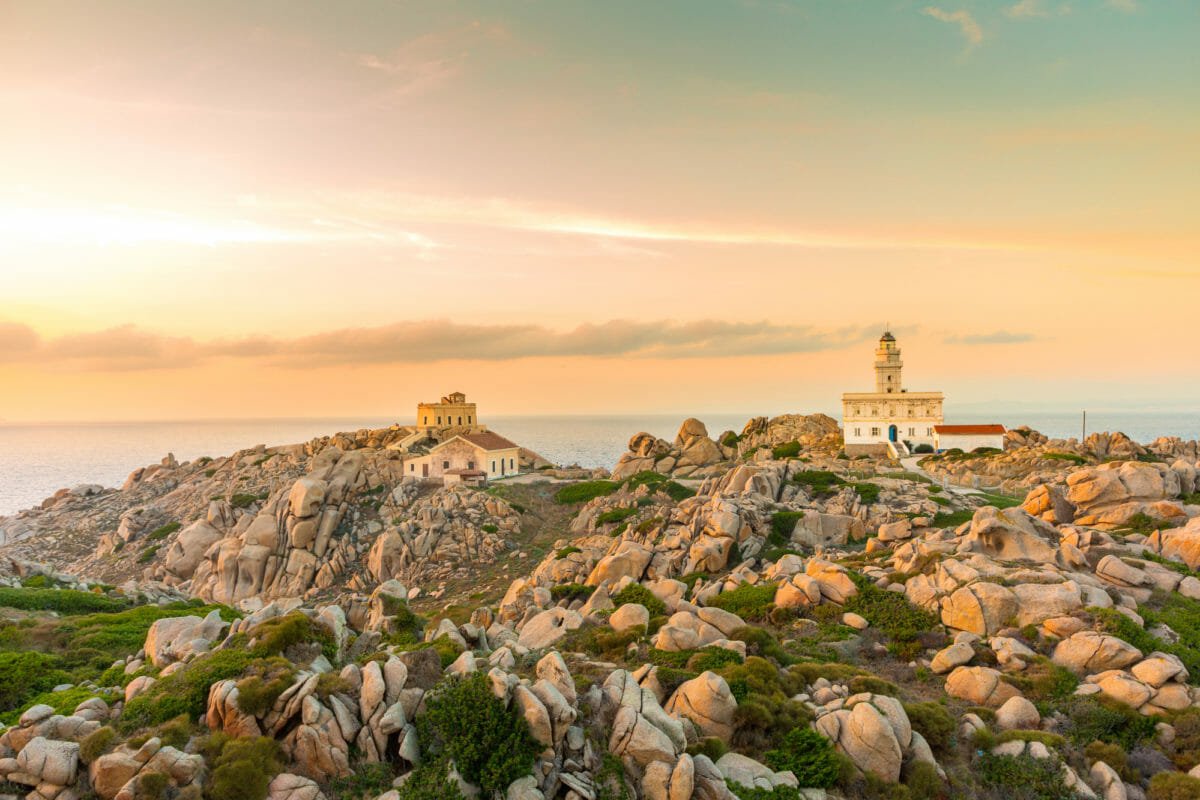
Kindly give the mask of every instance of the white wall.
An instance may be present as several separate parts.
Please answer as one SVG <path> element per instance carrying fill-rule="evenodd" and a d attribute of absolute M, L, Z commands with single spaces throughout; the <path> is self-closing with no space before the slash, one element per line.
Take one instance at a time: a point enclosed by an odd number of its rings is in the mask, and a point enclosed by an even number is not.
<path fill-rule="evenodd" d="M 935 435 L 934 448 L 939 451 L 957 448 L 969 452 L 980 447 L 989 447 L 1003 449 L 1005 436 L 1000 434 L 963 435 L 948 434 L 944 435 Z"/>

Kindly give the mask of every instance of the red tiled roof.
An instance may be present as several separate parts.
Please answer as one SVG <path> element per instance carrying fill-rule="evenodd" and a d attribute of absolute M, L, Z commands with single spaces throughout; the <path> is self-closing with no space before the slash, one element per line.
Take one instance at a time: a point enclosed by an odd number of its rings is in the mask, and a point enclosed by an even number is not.
<path fill-rule="evenodd" d="M 938 433 L 944 435 L 978 435 L 1001 434 L 1007 433 L 1005 427 L 999 424 L 984 424 L 980 425 L 935 425 L 934 430 Z"/>
<path fill-rule="evenodd" d="M 455 439 L 461 439 L 485 451 L 493 451 L 520 447 L 517 444 L 498 434 L 489 431 L 487 432 L 458 434 L 436 445 L 433 450 L 439 449 Z"/>

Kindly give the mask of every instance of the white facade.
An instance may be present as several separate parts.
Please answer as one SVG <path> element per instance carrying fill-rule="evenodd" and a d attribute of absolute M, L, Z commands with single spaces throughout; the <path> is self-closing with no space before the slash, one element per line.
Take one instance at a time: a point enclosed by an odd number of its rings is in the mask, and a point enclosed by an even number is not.
<path fill-rule="evenodd" d="M 1005 429 L 999 425 L 992 426 L 936 426 L 934 432 L 934 449 L 938 452 L 954 449 L 959 449 L 967 453 L 982 447 L 999 449 L 1003 450 L 1005 446 Z M 993 430 L 981 431 L 980 428 L 992 428 Z"/>
<path fill-rule="evenodd" d="M 843 393 L 843 433 L 847 455 L 886 452 L 888 442 L 905 442 L 911 447 L 934 444 L 934 427 L 943 421 L 943 397 L 942 392 L 909 392 L 903 388 L 900 351 L 893 336 L 886 332 L 881 338 L 875 353 L 876 392 Z"/>
<path fill-rule="evenodd" d="M 505 438 L 490 432 L 457 435 L 433 447 L 428 454 L 404 459 L 403 471 L 406 476 L 423 479 L 442 480 L 447 483 L 463 480 L 462 472 L 472 473 L 478 472 L 487 480 L 516 475 L 520 473 L 520 447 Z"/>

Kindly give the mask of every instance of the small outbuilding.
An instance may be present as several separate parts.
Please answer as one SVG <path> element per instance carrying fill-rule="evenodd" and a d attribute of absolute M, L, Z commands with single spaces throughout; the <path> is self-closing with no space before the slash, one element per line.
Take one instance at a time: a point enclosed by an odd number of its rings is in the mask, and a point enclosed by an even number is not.
<path fill-rule="evenodd" d="M 934 450 L 938 453 L 953 449 L 958 449 L 964 452 L 970 452 L 979 448 L 992 448 L 1003 450 L 1005 446 L 1005 426 L 998 424 L 956 425 L 937 424 L 933 428 Z"/>
<path fill-rule="evenodd" d="M 500 435 L 489 431 L 455 435 L 431 448 L 427 455 L 406 459 L 403 467 L 405 475 L 422 479 L 441 480 L 446 484 L 461 482 L 465 483 L 478 484 L 494 479 L 518 474 L 520 469 L 520 446 Z"/>

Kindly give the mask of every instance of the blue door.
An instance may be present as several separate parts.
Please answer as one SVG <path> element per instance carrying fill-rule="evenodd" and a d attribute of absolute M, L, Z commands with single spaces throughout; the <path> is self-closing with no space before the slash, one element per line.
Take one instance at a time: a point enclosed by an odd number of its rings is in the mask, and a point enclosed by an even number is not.
<path fill-rule="evenodd" d="M 889 441 L 894 442 L 898 442 L 898 431 L 896 425 L 891 425 L 888 431 Z"/>

